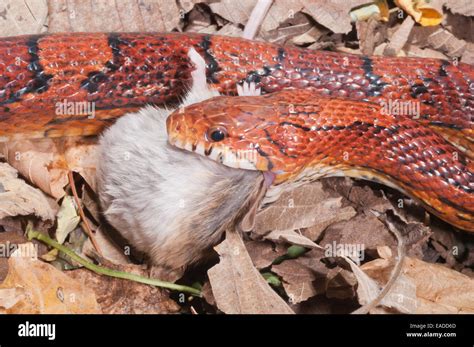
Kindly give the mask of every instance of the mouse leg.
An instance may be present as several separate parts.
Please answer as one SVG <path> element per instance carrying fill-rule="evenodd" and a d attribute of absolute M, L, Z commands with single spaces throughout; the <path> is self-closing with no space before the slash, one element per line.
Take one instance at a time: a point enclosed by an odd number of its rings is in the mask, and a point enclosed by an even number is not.
<path fill-rule="evenodd" d="M 237 91 L 239 96 L 257 96 L 261 95 L 261 88 L 256 88 L 256 84 L 253 82 L 247 83 L 249 82 L 243 82 L 243 85 L 237 84 Z"/>

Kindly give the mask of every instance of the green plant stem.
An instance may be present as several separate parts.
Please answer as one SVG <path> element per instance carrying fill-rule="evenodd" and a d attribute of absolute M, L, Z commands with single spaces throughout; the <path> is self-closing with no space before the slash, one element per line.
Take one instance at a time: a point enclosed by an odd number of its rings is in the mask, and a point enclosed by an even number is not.
<path fill-rule="evenodd" d="M 29 240 L 36 239 L 48 245 L 57 249 L 68 256 L 73 260 L 88 269 L 98 274 L 129 280 L 150 285 L 191 294 L 195 296 L 201 296 L 200 290 L 191 287 L 149 278 L 125 272 L 111 269 L 97 265 L 81 257 L 65 246 L 60 244 L 43 233 L 35 231 L 31 228 L 27 228 L 27 236 Z"/>

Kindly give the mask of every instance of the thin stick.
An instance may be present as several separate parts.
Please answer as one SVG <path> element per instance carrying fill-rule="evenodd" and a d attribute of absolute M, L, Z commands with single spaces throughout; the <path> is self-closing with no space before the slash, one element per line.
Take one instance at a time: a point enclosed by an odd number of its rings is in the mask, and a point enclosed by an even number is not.
<path fill-rule="evenodd" d="M 27 228 L 27 236 L 29 240 L 36 239 L 48 245 L 57 249 L 68 256 L 73 260 L 88 269 L 98 274 L 129 280 L 154 286 L 187 293 L 196 296 L 201 296 L 201 292 L 198 289 L 186 286 L 149 278 L 121 271 L 111 269 L 97 265 L 81 257 L 65 246 L 60 244 L 41 232 L 35 231 L 29 225 Z"/>
<path fill-rule="evenodd" d="M 78 209 L 79 214 L 84 224 L 84 229 L 86 233 L 89 237 L 92 243 L 92 244 L 100 256 L 103 256 L 100 248 L 97 243 L 94 235 L 82 208 L 80 200 L 77 193 L 73 176 L 73 172 L 69 170 L 68 175 L 68 177 L 69 183 L 71 187 L 72 193 Z"/>
<path fill-rule="evenodd" d="M 262 23 L 268 11 L 272 4 L 273 0 L 258 0 L 256 4 L 251 13 L 243 32 L 242 37 L 246 39 L 254 39 L 260 26 Z"/>
<path fill-rule="evenodd" d="M 395 226 L 391 222 L 387 220 L 386 224 L 388 228 L 395 236 L 397 240 L 398 244 L 397 248 L 398 252 L 398 258 L 390 277 L 383 289 L 375 299 L 371 302 L 367 304 L 352 312 L 352 314 L 366 314 L 379 305 L 382 300 L 389 292 L 392 288 L 395 283 L 399 278 L 402 272 L 403 267 L 405 258 L 405 244 L 402 236 Z"/>

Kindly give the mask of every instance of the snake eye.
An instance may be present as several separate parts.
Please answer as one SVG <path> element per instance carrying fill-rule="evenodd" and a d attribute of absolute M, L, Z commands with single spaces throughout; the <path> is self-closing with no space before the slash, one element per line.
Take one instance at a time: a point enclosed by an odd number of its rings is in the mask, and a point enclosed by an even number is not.
<path fill-rule="evenodd" d="M 225 128 L 221 127 L 214 127 L 210 128 L 207 134 L 208 139 L 209 139 L 214 142 L 218 142 L 224 140 L 227 136 L 227 131 Z"/>

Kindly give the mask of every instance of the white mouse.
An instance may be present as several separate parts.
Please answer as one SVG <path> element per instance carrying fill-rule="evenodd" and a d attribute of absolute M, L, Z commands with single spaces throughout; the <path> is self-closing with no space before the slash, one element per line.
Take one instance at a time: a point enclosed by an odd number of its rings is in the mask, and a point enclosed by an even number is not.
<path fill-rule="evenodd" d="M 183 268 L 200 260 L 210 248 L 219 242 L 226 227 L 235 219 L 239 212 L 255 194 L 262 181 L 262 175 L 255 171 L 232 169 L 208 159 L 168 145 L 165 120 L 172 110 L 147 106 L 138 112 L 123 116 L 101 136 L 98 175 L 99 196 L 104 215 L 110 224 L 136 249 L 146 254 L 152 264 L 171 271 Z M 193 77 L 193 86 L 180 107 L 204 100 L 219 95 L 217 91 L 208 88 L 206 84 L 204 59 L 192 48 L 189 54 L 196 67 Z"/>

